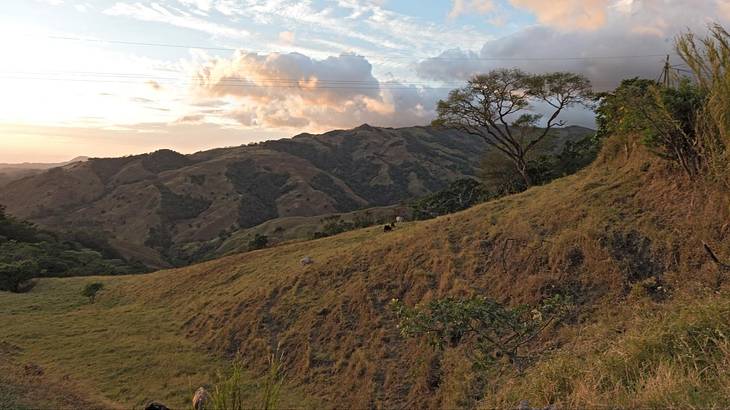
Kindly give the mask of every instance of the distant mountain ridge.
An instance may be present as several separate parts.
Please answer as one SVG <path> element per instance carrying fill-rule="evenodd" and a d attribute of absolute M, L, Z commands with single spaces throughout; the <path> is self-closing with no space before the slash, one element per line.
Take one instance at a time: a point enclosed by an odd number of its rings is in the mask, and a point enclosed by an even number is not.
<path fill-rule="evenodd" d="M 0 163 L 0 187 L 6 185 L 11 182 L 19 179 L 38 174 L 48 169 L 64 166 L 78 162 L 83 162 L 88 160 L 88 157 L 80 156 L 69 161 L 58 163 Z"/>
<path fill-rule="evenodd" d="M 429 127 L 381 128 L 364 125 L 354 129 L 333 131 L 321 135 L 303 134 L 291 138 L 230 148 L 222 148 L 185 155 L 169 150 L 118 158 L 93 158 L 15 181 L 0 189 L 0 203 L 7 206 L 8 212 L 52 230 L 87 230 L 103 236 L 125 257 L 140 261 L 152 267 L 164 267 L 176 263 L 181 256 L 193 252 L 194 245 L 240 229 L 250 228 L 275 218 L 322 215 L 396 203 L 443 189 L 453 180 L 477 176 L 481 158 L 488 146 L 480 139 L 454 131 Z M 580 138 L 592 131 L 579 127 L 568 127 L 558 131 L 560 141 Z"/>

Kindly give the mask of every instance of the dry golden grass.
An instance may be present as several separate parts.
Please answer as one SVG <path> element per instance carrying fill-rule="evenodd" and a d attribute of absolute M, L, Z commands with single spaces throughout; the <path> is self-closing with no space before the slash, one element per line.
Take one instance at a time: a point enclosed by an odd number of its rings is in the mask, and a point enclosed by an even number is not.
<path fill-rule="evenodd" d="M 719 297 L 691 302 L 693 295 L 707 295 L 717 270 L 701 248 L 704 239 L 722 256 L 730 255 L 728 194 L 691 188 L 678 175 L 625 140 L 614 138 L 594 165 L 578 174 L 456 214 L 403 226 L 387 235 L 378 227 L 349 232 L 338 236 L 226 257 L 194 266 L 135 277 L 101 278 L 108 290 L 94 306 L 83 305 L 79 294 L 83 279 L 41 281 L 41 287 L 26 295 L 0 295 L 0 327 L 11 332 L 0 336 L 24 348 L 21 360 L 36 361 L 60 374 L 69 374 L 89 392 L 119 403 L 135 405 L 151 398 L 182 404 L 188 397 L 188 376 L 197 384 L 209 382 L 211 372 L 239 351 L 253 377 L 265 374 L 268 355 L 278 347 L 285 357 L 287 403 L 333 407 L 434 407 L 513 406 L 525 398 L 536 404 L 649 406 L 706 404 L 722 406 L 728 396 L 727 378 L 702 379 L 673 353 L 643 348 L 662 341 L 666 331 L 684 331 L 681 317 L 702 307 L 719 314 L 727 303 Z M 549 348 L 549 353 L 525 376 L 475 374 L 461 350 L 434 352 L 422 341 L 401 339 L 387 305 L 393 297 L 412 305 L 443 296 L 483 294 L 507 303 L 532 303 L 554 292 L 573 293 L 580 309 L 574 321 L 541 339 L 534 349 Z M 653 275 L 662 279 L 673 295 L 666 302 L 654 302 L 636 281 Z M 713 390 L 704 402 L 680 389 L 693 385 Z M 298 262 L 306 255 L 316 262 L 304 268 Z M 726 326 L 723 321 L 710 321 L 707 326 Z M 726 358 L 713 350 L 712 360 Z M 642 330 L 654 323 L 653 334 Z"/>

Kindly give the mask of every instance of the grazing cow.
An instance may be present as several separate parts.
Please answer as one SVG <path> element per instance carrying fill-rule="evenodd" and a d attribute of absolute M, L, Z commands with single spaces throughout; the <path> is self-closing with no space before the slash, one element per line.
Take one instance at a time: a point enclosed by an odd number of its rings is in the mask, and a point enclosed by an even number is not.
<path fill-rule="evenodd" d="M 396 219 L 396 223 L 401 223 L 405 222 L 405 218 L 401 216 L 397 216 Z"/>
<path fill-rule="evenodd" d="M 209 395 L 205 388 L 201 387 L 195 392 L 192 402 L 193 408 L 195 410 L 204 410 L 206 406 L 210 399 Z"/>
<path fill-rule="evenodd" d="M 304 266 L 310 265 L 314 263 L 314 261 L 311 257 L 307 256 L 300 260 L 301 265 Z"/>
<path fill-rule="evenodd" d="M 393 231 L 393 226 L 390 224 L 388 224 L 384 226 L 383 229 L 384 232 L 389 232 Z"/>

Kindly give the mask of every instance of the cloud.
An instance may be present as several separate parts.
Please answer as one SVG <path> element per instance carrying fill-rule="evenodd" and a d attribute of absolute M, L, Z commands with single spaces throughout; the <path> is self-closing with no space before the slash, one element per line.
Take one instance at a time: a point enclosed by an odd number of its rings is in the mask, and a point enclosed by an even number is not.
<path fill-rule="evenodd" d="M 495 6 L 493 0 L 452 0 L 452 7 L 448 15 L 451 20 L 463 14 L 474 12 L 480 14 L 485 14 L 494 10 Z"/>
<path fill-rule="evenodd" d="M 513 6 L 527 10 L 535 15 L 540 23 L 557 29 L 570 31 L 575 29 L 594 30 L 603 26 L 606 22 L 607 12 L 612 3 L 610 0 L 568 0 L 556 1 L 534 0 L 510 0 Z"/>
<path fill-rule="evenodd" d="M 290 45 L 294 43 L 295 39 L 295 35 L 293 32 L 289 31 L 283 31 L 279 33 L 279 40 L 286 44 Z"/>
<path fill-rule="evenodd" d="M 191 115 L 186 115 L 180 118 L 175 122 L 177 123 L 190 123 L 197 124 L 202 123 L 205 118 L 206 117 L 202 114 L 189 114 Z"/>
<path fill-rule="evenodd" d="M 544 14 L 543 18 L 552 23 L 528 27 L 505 37 L 485 42 L 480 50 L 453 49 L 417 63 L 416 70 L 419 76 L 424 79 L 443 81 L 465 80 L 475 74 L 498 68 L 515 67 L 531 72 L 570 71 L 586 74 L 598 89 L 607 89 L 616 86 L 621 79 L 632 77 L 656 78 L 663 64 L 663 54 L 673 54 L 675 36 L 688 28 L 701 34 L 711 21 L 710 16 L 718 16 L 717 9 L 723 3 L 712 1 L 694 3 L 693 7 L 687 7 L 687 2 L 680 0 L 651 0 L 614 2 L 609 5 L 591 0 L 583 2 L 570 13 L 564 12 L 563 5 L 574 1 L 549 3 L 557 9 L 551 14 Z M 562 23 L 567 23 L 568 16 L 590 8 L 592 10 L 582 23 L 587 30 L 577 33 L 565 29 Z M 529 0 L 512 0 L 540 11 L 545 3 Z M 605 9 L 605 17 L 595 17 L 598 9 Z M 678 57 L 674 56 L 673 61 L 679 64 Z"/>
<path fill-rule="evenodd" d="M 278 128 L 306 128 L 310 130 L 321 130 L 333 127 L 347 127 L 359 125 L 366 122 L 376 125 L 391 126 L 426 124 L 433 116 L 433 107 L 440 96 L 439 91 L 395 82 L 382 83 L 373 76 L 371 64 L 365 57 L 349 54 L 317 60 L 298 53 L 279 54 L 275 53 L 265 55 L 239 51 L 230 59 L 214 59 L 199 69 L 194 78 L 199 99 L 204 100 L 226 98 L 235 98 L 237 104 L 235 108 L 228 110 L 226 116 L 246 126 L 258 126 Z"/>
<path fill-rule="evenodd" d="M 137 3 L 131 4 L 119 2 L 110 8 L 104 11 L 105 14 L 115 16 L 125 16 L 148 22 L 163 23 L 179 27 L 198 31 L 210 34 L 218 37 L 222 37 L 234 39 L 243 39 L 251 36 L 248 31 L 223 25 L 176 10 L 172 8 L 167 8 L 157 3 L 152 3 L 148 6 L 141 3 Z"/>

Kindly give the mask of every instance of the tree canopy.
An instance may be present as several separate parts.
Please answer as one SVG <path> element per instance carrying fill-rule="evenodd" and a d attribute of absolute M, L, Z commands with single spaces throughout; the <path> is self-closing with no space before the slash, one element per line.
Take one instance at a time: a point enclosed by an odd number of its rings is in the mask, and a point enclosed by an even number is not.
<path fill-rule="evenodd" d="M 532 182 L 527 169 L 527 155 L 538 144 L 545 139 L 552 129 L 565 124 L 558 117 L 565 109 L 577 105 L 590 106 L 593 96 L 589 80 L 582 75 L 564 72 L 559 72 L 544 74 L 529 74 L 516 69 L 500 69 L 476 76 L 467 82 L 466 86 L 451 91 L 447 99 L 439 101 L 437 108 L 438 117 L 432 125 L 458 129 L 481 138 L 490 146 L 508 158 L 514 165 L 528 187 Z M 536 113 L 533 109 L 535 104 L 547 107 L 548 115 L 542 124 L 544 115 Z"/>

